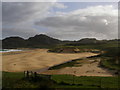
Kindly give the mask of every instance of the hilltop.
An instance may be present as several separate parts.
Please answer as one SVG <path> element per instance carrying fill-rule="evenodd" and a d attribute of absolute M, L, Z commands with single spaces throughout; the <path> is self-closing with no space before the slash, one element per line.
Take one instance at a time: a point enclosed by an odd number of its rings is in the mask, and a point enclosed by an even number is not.
<path fill-rule="evenodd" d="M 109 42 L 113 42 L 120 41 L 116 39 L 112 40 L 98 40 L 95 38 L 84 38 L 77 41 L 70 41 L 64 40 L 64 41 L 57 39 L 51 37 L 43 34 L 38 34 L 40 35 L 35 35 L 34 37 L 30 37 L 27 39 L 25 39 L 21 37 L 8 37 L 2 40 L 2 47 L 6 49 L 17 48 L 47 48 L 54 47 L 58 45 L 62 45 L 75 46 L 84 45 L 88 45 L 95 44 L 93 45 L 101 44 Z"/>
<path fill-rule="evenodd" d="M 46 35 L 40 34 L 41 35 L 36 35 L 33 37 L 27 38 L 29 39 L 24 39 L 20 37 L 9 37 L 2 40 L 2 44 L 3 48 L 39 48 L 44 47 L 45 48 L 49 46 L 53 46 L 58 44 L 62 42 L 61 41 L 57 39 L 55 39 Z"/>

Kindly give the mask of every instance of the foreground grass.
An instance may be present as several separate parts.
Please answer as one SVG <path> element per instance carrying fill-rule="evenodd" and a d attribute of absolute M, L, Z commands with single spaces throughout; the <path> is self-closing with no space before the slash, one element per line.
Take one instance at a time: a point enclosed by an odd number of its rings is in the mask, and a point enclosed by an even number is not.
<path fill-rule="evenodd" d="M 93 87 L 94 88 L 99 88 L 97 87 L 106 88 L 118 88 L 120 81 L 118 81 L 118 77 L 93 77 L 89 76 L 91 77 L 85 76 L 80 77 L 69 75 L 52 75 L 52 79 L 58 83 L 62 83 L 66 84 L 66 87 L 68 86 L 69 87 L 67 84 L 73 85 L 74 86 L 75 84 L 75 87 L 80 86 L 78 87 L 87 88 L 85 87 L 89 88 Z M 59 85 L 58 87 L 60 87 Z"/>
<path fill-rule="evenodd" d="M 118 84 L 120 81 L 118 83 L 118 77 L 80 77 L 69 75 L 53 75 L 49 76 L 45 75 L 39 75 L 39 76 L 36 80 L 32 79 L 28 79 L 24 78 L 23 73 L 19 73 L 7 72 L 3 72 L 3 88 L 47 88 L 45 89 L 50 88 L 63 88 L 61 89 L 68 88 L 118 88 Z"/>
<path fill-rule="evenodd" d="M 35 79 L 29 78 L 31 79 L 24 78 L 24 73 L 20 72 L 15 73 L 17 72 L 12 73 L 14 72 L 3 72 L 3 80 L 2 78 L 3 81 L 2 86 L 3 84 L 3 88 L 49 88 L 51 85 L 51 81 L 48 79 L 49 78 L 41 75 L 40 77 L 42 78 L 37 77 L 39 78 Z"/>

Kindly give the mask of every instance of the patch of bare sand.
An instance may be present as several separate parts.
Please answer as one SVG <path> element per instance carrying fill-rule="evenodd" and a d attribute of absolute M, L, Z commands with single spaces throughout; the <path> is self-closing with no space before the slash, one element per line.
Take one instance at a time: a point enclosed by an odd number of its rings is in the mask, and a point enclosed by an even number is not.
<path fill-rule="evenodd" d="M 67 61 L 74 59 L 82 58 L 91 56 L 98 55 L 96 54 L 87 52 L 83 53 L 70 54 L 60 53 L 52 53 L 46 52 L 49 50 L 45 49 L 36 49 L 34 50 L 25 51 L 10 53 L 12 52 L 7 53 L 3 53 L 2 60 L 2 64 L 3 68 L 2 66 L 3 71 L 16 72 L 18 72 L 26 70 L 33 70 L 40 69 L 53 66 L 59 64 L 60 64 Z"/>
<path fill-rule="evenodd" d="M 94 60 L 90 60 L 92 61 L 88 60 L 90 61 L 88 64 L 88 61 L 85 65 L 85 62 L 82 66 L 78 67 L 68 67 L 56 70 L 49 70 L 45 72 L 41 73 L 44 74 L 50 74 L 48 75 L 55 74 L 69 74 L 79 76 L 113 76 L 114 71 L 109 72 L 109 70 L 105 69 L 103 69 L 99 67 L 98 66 L 100 60 L 98 58 L 97 62 L 94 62 Z"/>

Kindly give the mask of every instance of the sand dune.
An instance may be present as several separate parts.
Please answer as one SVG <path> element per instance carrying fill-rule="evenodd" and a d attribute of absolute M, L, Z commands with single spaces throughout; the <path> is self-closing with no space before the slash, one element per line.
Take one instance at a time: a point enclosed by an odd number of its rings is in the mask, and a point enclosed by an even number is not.
<path fill-rule="evenodd" d="M 35 70 L 44 68 L 53 66 L 57 64 L 64 63 L 62 62 L 68 61 L 74 59 L 82 58 L 85 57 L 97 55 L 97 54 L 87 52 L 83 53 L 69 54 L 67 54 L 63 53 L 65 54 L 57 53 L 51 53 L 47 52 L 47 49 L 36 49 L 34 50 L 25 51 L 10 53 L 12 52 L 7 53 L 3 53 L 2 60 L 3 71 L 16 72 L 18 72 L 26 70 Z"/>
<path fill-rule="evenodd" d="M 42 74 L 46 74 L 50 75 L 55 74 L 69 74 L 79 76 L 115 76 L 113 75 L 115 72 L 115 70 L 110 70 L 112 71 L 105 69 L 104 69 L 100 67 L 98 67 L 100 59 L 98 59 L 97 62 L 90 63 L 93 61 L 91 61 L 88 63 L 89 60 L 88 59 L 86 65 L 85 62 L 82 66 L 78 67 L 66 67 L 61 69 L 55 70 L 50 70 L 43 72 L 42 73 Z"/>

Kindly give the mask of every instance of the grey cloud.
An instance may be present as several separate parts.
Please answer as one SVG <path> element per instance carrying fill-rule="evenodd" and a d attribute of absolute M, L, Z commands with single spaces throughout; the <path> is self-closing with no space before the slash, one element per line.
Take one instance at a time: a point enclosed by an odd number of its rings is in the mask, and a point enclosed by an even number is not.
<path fill-rule="evenodd" d="M 34 28 L 34 22 L 36 22 L 36 21 L 44 18 L 51 14 L 49 11 L 49 10 L 53 8 L 51 7 L 55 7 L 57 8 L 56 4 L 57 5 L 59 5 L 58 8 L 65 8 L 65 7 L 61 2 L 60 4 L 55 2 L 3 2 L 2 5 L 2 23 L 3 29 L 2 27 L 3 38 L 7 36 L 9 36 L 18 35 L 27 38 L 25 37 L 30 37 L 32 35 L 40 33 L 40 31 Z"/>
<path fill-rule="evenodd" d="M 22 2 L 10 3 L 12 2 L 4 2 L 2 6 L 2 12 L 3 18 L 2 16 L 3 28 L 3 37 L 14 35 L 18 35 L 26 38 L 32 36 L 36 34 L 41 33 L 40 31 L 34 28 L 34 25 L 38 25 L 36 26 L 47 28 L 47 30 L 45 33 L 56 38 L 63 39 L 70 39 L 74 40 L 75 39 L 79 39 L 83 37 L 96 37 L 100 39 L 111 38 L 116 38 L 117 36 L 118 31 L 117 24 L 117 16 L 116 9 L 115 9 L 111 6 L 100 6 L 87 8 L 64 13 L 62 12 L 56 13 L 56 15 L 52 16 L 51 17 L 51 12 L 48 10 L 52 9 L 52 7 L 60 8 L 62 9 L 67 7 L 65 6 L 61 3 L 53 4 L 55 3 L 47 3 L 39 2 L 41 3 L 26 2 L 20 3 Z M 44 33 L 44 31 L 41 32 Z"/>
<path fill-rule="evenodd" d="M 77 10 L 72 12 L 61 15 L 60 15 L 53 17 L 49 17 L 35 23 L 36 25 L 43 26 L 49 29 L 50 31 L 47 33 L 50 34 L 52 36 L 57 37 L 63 39 L 73 38 L 78 39 L 79 36 L 79 38 L 86 37 L 97 37 L 99 39 L 106 39 L 117 38 L 118 36 L 118 18 L 116 14 L 116 9 L 112 8 L 112 6 L 98 6 L 93 8 L 95 9 L 91 11 L 95 14 L 91 14 L 89 10 L 92 10 L 88 8 L 86 9 Z M 80 15 L 82 11 L 83 13 L 84 14 Z M 100 12 L 96 11 L 98 10 L 101 10 Z M 105 8 L 106 11 L 104 11 Z M 107 16 L 106 14 L 107 12 Z M 103 9 L 103 12 L 102 10 Z"/>
<path fill-rule="evenodd" d="M 21 36 L 26 38 L 36 34 L 39 33 L 37 29 L 36 31 L 33 26 L 33 22 L 37 20 L 35 19 L 40 19 L 45 17 L 48 13 L 48 11 L 51 5 L 51 3 L 45 3 L 39 2 L 41 3 L 25 2 L 3 2 L 2 7 L 2 32 L 3 36 L 2 36 L 3 38 L 8 36 L 12 36 L 16 35 Z"/>
<path fill-rule="evenodd" d="M 52 3 L 43 3 L 45 2 L 41 3 L 43 2 L 38 3 L 30 2 L 13 2 L 15 3 L 7 2 L 3 2 L 2 7 L 3 5 L 2 9 L 3 21 L 3 23 L 7 23 L 6 22 L 10 24 L 9 22 L 16 23 L 17 21 L 17 23 L 21 22 L 25 22 L 29 20 L 36 20 L 34 19 L 39 18 L 43 17 L 49 8 L 51 4 Z"/>

